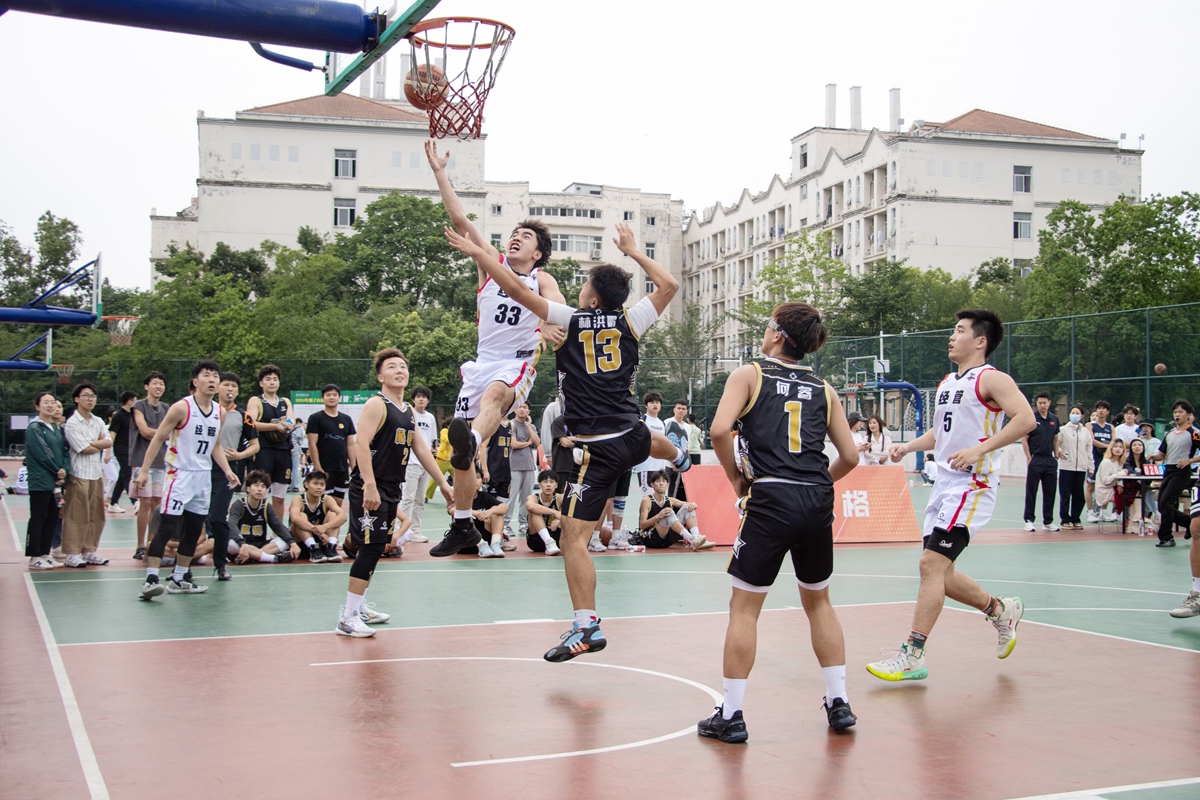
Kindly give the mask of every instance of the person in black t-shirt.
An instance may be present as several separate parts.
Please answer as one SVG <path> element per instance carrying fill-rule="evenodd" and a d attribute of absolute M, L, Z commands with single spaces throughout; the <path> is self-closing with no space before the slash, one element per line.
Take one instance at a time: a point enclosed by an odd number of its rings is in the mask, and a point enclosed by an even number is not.
<path fill-rule="evenodd" d="M 131 475 L 131 466 L 129 462 L 129 434 L 133 422 L 131 409 L 137 398 L 137 394 L 127 390 L 120 395 L 120 406 L 114 413 L 109 428 L 113 442 L 113 447 L 105 457 L 116 457 L 120 468 L 118 479 L 114 482 L 108 510 L 114 513 L 125 513 L 118 505 L 121 494 L 127 491 Z"/>
<path fill-rule="evenodd" d="M 327 384 L 322 391 L 323 409 L 311 415 L 307 423 L 307 437 L 309 445 L 309 456 L 314 471 L 324 472 L 327 476 L 326 491 L 341 506 L 349 486 L 349 475 L 354 466 L 354 445 L 356 430 L 352 417 L 337 410 L 341 395 L 339 387 L 334 384 Z"/>
<path fill-rule="evenodd" d="M 1051 398 L 1049 392 L 1043 391 L 1034 396 L 1036 428 L 1026 436 L 1022 442 L 1027 460 L 1027 473 L 1025 491 L 1024 530 L 1034 531 L 1036 496 L 1040 484 L 1043 494 L 1043 531 L 1059 531 L 1059 526 L 1053 522 L 1053 513 L 1057 487 L 1059 447 L 1059 419 L 1050 412 Z"/>

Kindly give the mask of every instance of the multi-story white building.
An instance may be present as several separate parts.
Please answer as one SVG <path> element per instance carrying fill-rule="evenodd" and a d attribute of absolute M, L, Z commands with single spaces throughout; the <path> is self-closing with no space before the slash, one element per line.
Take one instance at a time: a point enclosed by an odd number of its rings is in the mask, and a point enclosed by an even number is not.
<path fill-rule="evenodd" d="M 544 221 L 551 230 L 554 259 L 571 258 L 581 263 L 575 281 L 581 282 L 588 268 L 602 262 L 617 264 L 633 274 L 633 285 L 629 300 L 630 305 L 653 290 L 653 285 L 636 265 L 619 251 L 613 241 L 616 236 L 616 223 L 624 222 L 632 228 L 639 247 L 676 277 L 681 280 L 683 203 L 667 194 L 644 193 L 640 190 L 595 184 L 572 183 L 561 192 L 531 192 L 527 182 L 490 182 L 486 183 L 487 207 L 481 226 L 493 245 L 499 248 L 520 221 L 529 218 Z"/>
<path fill-rule="evenodd" d="M 1122 149 L 1118 140 L 1100 138 L 977 109 L 943 123 L 918 121 L 901 133 L 898 90 L 893 90 L 892 131 L 861 130 L 856 91 L 852 89 L 851 128 L 837 128 L 832 98 L 827 101 L 827 126 L 811 128 L 792 139 L 792 168 L 786 181 L 776 175 L 762 193 L 746 192 L 729 208 L 719 203 L 691 217 L 684 231 L 684 294 L 689 301 L 700 303 L 707 318 L 717 320 L 756 292 L 754 274 L 763 264 L 783 255 L 787 237 L 802 232 L 830 231 L 834 255 L 845 260 L 852 275 L 864 274 L 879 258 L 904 259 L 912 266 L 940 268 L 962 277 L 985 261 L 1002 256 L 1020 267 L 1037 255 L 1037 234 L 1050 211 L 1065 199 L 1079 200 L 1098 210 L 1124 196 L 1141 196 L 1141 150 Z M 714 341 L 715 351 L 733 355 L 740 331 L 737 322 L 729 319 Z"/>
<path fill-rule="evenodd" d="M 318 96 L 238 112 L 233 120 L 198 116 L 199 160 L 198 192 L 190 207 L 171 217 L 152 214 L 151 263 L 166 258 L 168 245 L 190 245 L 207 255 L 219 241 L 237 249 L 257 248 L 265 239 L 294 248 L 298 229 L 305 225 L 327 235 L 348 228 L 372 201 L 391 191 L 437 199 L 440 195 L 422 147 L 429 136 L 427 117 L 412 110 L 343 93 L 334 97 Z M 484 139 L 452 142 L 448 174 L 468 212 L 485 218 Z"/>

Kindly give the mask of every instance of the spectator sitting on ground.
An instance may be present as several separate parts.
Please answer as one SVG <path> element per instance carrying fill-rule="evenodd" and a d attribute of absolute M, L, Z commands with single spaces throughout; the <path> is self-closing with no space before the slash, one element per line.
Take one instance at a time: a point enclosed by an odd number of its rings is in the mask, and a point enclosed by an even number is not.
<path fill-rule="evenodd" d="M 300 554 L 300 547 L 292 538 L 287 528 L 276 515 L 272 504 L 265 501 L 271 488 L 272 478 L 266 471 L 256 469 L 247 474 L 245 479 L 246 499 L 236 499 L 231 505 L 227 521 L 233 534 L 228 546 L 228 553 L 238 565 L 249 562 L 276 563 L 287 563 L 295 560 Z"/>
<path fill-rule="evenodd" d="M 1123 492 L 1119 480 L 1126 474 L 1124 468 L 1126 452 L 1126 445 L 1123 440 L 1115 439 L 1108 448 L 1096 471 L 1095 482 L 1095 504 L 1105 514 L 1104 521 L 1111 521 L 1119 518 L 1123 508 Z M 1109 510 L 1110 503 L 1113 508 Z"/>
<path fill-rule="evenodd" d="M 308 549 L 310 563 L 339 563 L 342 559 L 337 552 L 339 528 L 347 519 L 347 515 L 331 495 L 326 495 L 327 477 L 323 471 L 312 471 L 303 481 L 304 492 L 290 501 L 288 514 L 289 518 L 289 532 Z"/>
<path fill-rule="evenodd" d="M 529 495 L 525 502 L 525 506 L 528 513 L 528 532 L 526 542 L 531 551 L 554 555 L 560 555 L 559 540 L 561 533 L 561 513 L 562 495 L 557 493 L 558 479 L 554 471 L 547 469 L 540 472 L 538 476 L 539 491 Z"/>
<path fill-rule="evenodd" d="M 478 545 L 469 545 L 460 550 L 458 554 L 467 554 L 477 551 L 479 558 L 504 557 L 503 544 L 503 527 L 504 517 L 508 510 L 508 505 L 491 492 L 485 490 L 482 471 L 477 465 L 475 472 L 475 495 L 472 507 L 472 515 L 476 527 L 482 538 Z"/>
<path fill-rule="evenodd" d="M 412 536 L 408 535 L 412 527 L 412 519 L 397 507 L 396 516 L 392 523 L 389 534 L 389 541 L 381 558 L 400 558 L 403 554 L 403 545 L 412 540 Z"/>
<path fill-rule="evenodd" d="M 890 450 L 893 444 L 886 432 L 886 428 L 882 418 L 877 415 L 872 415 L 868 420 L 865 428 L 867 449 L 861 454 L 865 460 L 860 459 L 861 463 L 875 466 L 887 463 L 890 459 Z"/>
<path fill-rule="evenodd" d="M 657 471 L 647 476 L 653 494 L 643 498 L 639 512 L 639 528 L 636 542 L 630 537 L 630 544 L 642 544 L 649 548 L 667 548 L 680 541 L 685 541 L 689 548 L 697 551 L 710 549 L 716 546 L 699 532 L 695 513 L 696 503 L 692 502 L 685 503 L 674 498 L 668 497 L 669 480 L 664 471 Z"/>

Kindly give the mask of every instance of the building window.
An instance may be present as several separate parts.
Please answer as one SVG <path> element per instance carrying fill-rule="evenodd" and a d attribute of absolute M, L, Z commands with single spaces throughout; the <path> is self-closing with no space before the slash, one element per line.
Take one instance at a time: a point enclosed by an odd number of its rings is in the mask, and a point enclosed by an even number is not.
<path fill-rule="evenodd" d="M 410 160 L 409 167 L 413 169 L 417 169 L 421 167 L 420 153 L 416 152 L 412 152 L 410 155 Z"/>
<path fill-rule="evenodd" d="M 1027 166 L 1014 166 L 1013 171 L 1013 192 L 1028 193 L 1032 191 L 1032 168 Z"/>
<path fill-rule="evenodd" d="M 269 159 L 272 161 L 280 161 L 280 147 L 277 145 L 269 145 Z"/>
<path fill-rule="evenodd" d="M 334 199 L 334 227 L 348 227 L 353 225 L 356 218 L 356 211 L 355 206 L 357 202 L 353 199 Z"/>
<path fill-rule="evenodd" d="M 551 235 L 553 252 L 578 252 L 592 254 L 598 259 L 602 244 L 602 237 L 555 233 Z"/>
<path fill-rule="evenodd" d="M 893 161 L 891 164 L 891 168 L 889 176 L 889 184 L 891 189 L 895 189 L 897 182 L 897 162 Z"/>
<path fill-rule="evenodd" d="M 341 178 L 356 178 L 356 150 L 335 150 L 335 170 L 334 177 Z"/>
<path fill-rule="evenodd" d="M 1032 270 L 1032 259 L 1021 259 L 1013 258 L 1012 263 L 1013 269 L 1023 278 L 1028 277 Z"/>
<path fill-rule="evenodd" d="M 967 162 L 959 162 L 959 178 L 970 178 L 970 173 L 969 175 L 970 170 L 969 166 Z"/>
<path fill-rule="evenodd" d="M 404 165 L 403 152 L 392 152 L 392 166 L 395 168 L 402 168 Z"/>
<path fill-rule="evenodd" d="M 802 184 L 800 188 L 800 199 L 804 200 L 808 198 L 808 188 L 807 184 Z"/>
<path fill-rule="evenodd" d="M 805 230 L 808 226 L 808 218 L 800 218 L 800 228 Z"/>
<path fill-rule="evenodd" d="M 943 161 L 943 177 L 953 177 L 953 162 L 949 161 Z"/>
<path fill-rule="evenodd" d="M 1108 182 L 1110 186 L 1115 186 L 1118 182 L 1117 171 L 1113 170 L 1109 170 L 1108 175 Z"/>
<path fill-rule="evenodd" d="M 855 203 L 861 203 L 861 177 L 856 177 L 855 182 Z"/>
<path fill-rule="evenodd" d="M 491 215 L 496 216 L 500 216 L 502 213 L 502 206 L 498 204 L 492 204 L 491 207 Z"/>
<path fill-rule="evenodd" d="M 1032 226 L 1031 221 L 1031 213 L 1021 212 L 1014 212 L 1013 219 L 1013 239 L 1031 239 L 1031 230 Z"/>
<path fill-rule="evenodd" d="M 644 294 L 649 295 L 655 291 L 656 287 L 653 281 L 647 276 L 644 283 Z"/>
<path fill-rule="evenodd" d="M 299 150 L 298 146 L 289 146 L 288 150 L 289 162 L 299 162 Z"/>
<path fill-rule="evenodd" d="M 854 229 L 854 243 L 857 248 L 860 245 L 861 229 L 861 220 L 855 222 Z"/>
<path fill-rule="evenodd" d="M 645 217 L 645 224 L 648 226 L 656 226 L 656 217 L 652 216 Z"/>
<path fill-rule="evenodd" d="M 800 147 L 800 158 L 799 169 L 805 169 L 808 165 L 808 157 L 807 144 L 802 144 Z"/>
<path fill-rule="evenodd" d="M 792 209 L 791 203 L 787 207 L 787 225 L 789 229 L 792 227 L 793 220 Z"/>
<path fill-rule="evenodd" d="M 242 159 L 242 148 L 240 143 L 231 143 L 231 157 L 235 159 Z"/>
<path fill-rule="evenodd" d="M 602 212 L 596 209 L 544 207 L 531 207 L 529 210 L 529 216 L 543 216 L 576 217 L 596 219 L 602 219 Z"/>
<path fill-rule="evenodd" d="M 647 242 L 644 246 L 644 250 L 645 254 L 648 258 L 655 259 L 656 243 Z"/>
<path fill-rule="evenodd" d="M 927 176 L 936 176 L 936 160 L 927 160 Z"/>
<path fill-rule="evenodd" d="M 260 160 L 261 156 L 261 149 L 259 144 L 251 144 L 250 149 L 250 156 L 251 160 Z M 1099 171 L 1096 171 L 1096 175 L 1099 176 Z M 1096 182 L 1099 183 L 1098 176 Z"/>
<path fill-rule="evenodd" d="M 1093 185 L 1102 185 L 1102 171 L 1097 169 L 1098 170 L 1093 170 Z"/>
<path fill-rule="evenodd" d="M 623 221 L 633 221 L 635 218 L 635 212 L 629 211 L 625 211 L 623 214 Z"/>
<path fill-rule="evenodd" d="M 1081 186 L 1087 183 L 1087 169 L 1079 169 L 1077 175 L 1077 181 Z"/>
<path fill-rule="evenodd" d="M 894 206 L 890 211 L 890 227 L 889 234 L 894 236 L 896 232 L 897 216 L 897 210 Z"/>
<path fill-rule="evenodd" d="M 1072 170 L 1069 168 L 1063 168 L 1062 173 L 1062 181 L 1065 185 L 1071 183 L 1072 174 Z"/>
<path fill-rule="evenodd" d="M 490 236 L 490 242 L 492 247 L 499 251 L 501 248 L 502 242 L 502 238 L 501 234 L 497 233 L 492 233 Z"/>

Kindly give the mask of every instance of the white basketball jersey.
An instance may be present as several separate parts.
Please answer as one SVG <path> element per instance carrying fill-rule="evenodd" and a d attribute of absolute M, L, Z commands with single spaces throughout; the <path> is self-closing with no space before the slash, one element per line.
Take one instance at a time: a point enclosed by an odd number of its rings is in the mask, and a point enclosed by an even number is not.
<path fill-rule="evenodd" d="M 509 298 L 490 277 L 477 292 L 478 336 L 477 361 L 481 363 L 518 359 L 523 360 L 532 360 L 537 351 L 540 331 L 538 316 Z M 533 291 L 540 294 L 536 268 L 527 276 L 518 276 Z M 501 254 L 501 262 L 508 267 L 507 259 Z"/>
<path fill-rule="evenodd" d="M 193 395 L 183 399 L 188 408 L 188 415 L 184 422 L 173 431 L 168 440 L 168 449 L 165 459 L 168 472 L 183 471 L 212 471 L 212 453 L 217 444 L 222 410 L 214 397 L 209 414 L 203 415 Z"/>
<path fill-rule="evenodd" d="M 1002 426 L 1004 415 L 1002 409 L 989 405 L 983 401 L 978 388 L 978 380 L 983 371 L 996 369 L 987 364 L 970 369 L 960 376 L 956 373 L 949 373 L 937 387 L 935 409 L 931 422 L 935 435 L 935 459 L 940 468 L 939 474 L 953 474 L 948 467 L 949 457 L 959 451 L 974 447 L 997 433 Z M 992 451 L 972 467 L 971 474 L 985 482 L 998 465 L 999 451 Z"/>

